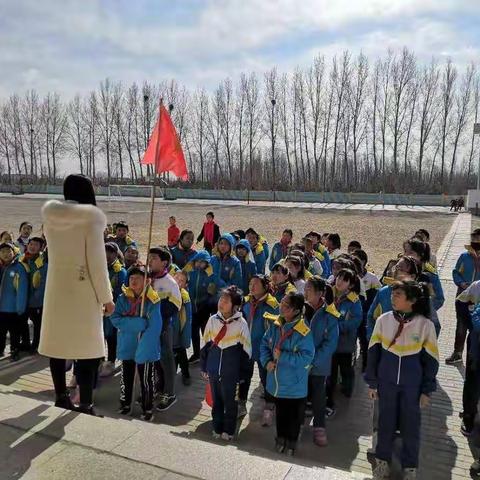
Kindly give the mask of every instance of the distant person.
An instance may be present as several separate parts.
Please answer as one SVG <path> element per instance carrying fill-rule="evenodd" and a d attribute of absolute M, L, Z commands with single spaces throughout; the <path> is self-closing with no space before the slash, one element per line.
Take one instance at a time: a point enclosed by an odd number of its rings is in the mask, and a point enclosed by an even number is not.
<path fill-rule="evenodd" d="M 180 235 L 180 231 L 177 225 L 176 224 L 176 220 L 175 216 L 170 216 L 169 219 L 169 226 L 167 232 L 167 243 L 169 248 L 172 248 L 176 246 L 179 240 Z"/>
<path fill-rule="evenodd" d="M 175 265 L 181 269 L 183 269 L 188 262 L 193 258 L 197 252 L 192 248 L 194 241 L 194 233 L 190 230 L 186 229 L 181 232 L 179 236 L 179 240 L 176 246 L 170 249 L 172 256 L 172 260 Z"/>
<path fill-rule="evenodd" d="M 39 353 L 50 358 L 50 367 L 56 395 L 55 406 L 71 410 L 75 409 L 70 399 L 66 385 L 66 359 L 77 359 L 77 380 L 80 392 L 80 404 L 77 410 L 84 413 L 95 415 L 93 408 L 93 388 L 100 360 L 104 354 L 103 318 L 102 305 L 107 315 L 112 314 L 115 307 L 109 280 L 103 234 L 107 224 L 105 214 L 97 207 L 93 185 L 90 179 L 82 175 L 69 175 L 63 183 L 65 202 L 53 200 L 47 202 L 42 209 L 44 232 L 48 242 L 49 267 L 46 285 Z"/>
<path fill-rule="evenodd" d="M 293 231 L 290 229 L 285 229 L 282 233 L 281 239 L 273 245 L 270 257 L 269 264 L 269 269 L 271 272 L 275 265 L 279 263 L 283 259 L 287 257 L 292 241 L 293 235 Z"/>
<path fill-rule="evenodd" d="M 24 253 L 27 247 L 33 228 L 32 224 L 26 221 L 21 223 L 19 230 L 20 235 L 17 240 L 15 244 L 19 249 L 22 254 Z"/>
<path fill-rule="evenodd" d="M 115 235 L 112 241 L 117 244 L 120 250 L 123 255 L 125 251 L 129 246 L 137 246 L 136 242 L 129 236 L 129 227 L 126 222 L 121 221 L 115 224 L 114 223 Z"/>
<path fill-rule="evenodd" d="M 213 248 L 219 239 L 220 237 L 220 230 L 219 226 L 215 223 L 214 218 L 214 213 L 210 211 L 206 215 L 206 220 L 199 235 L 197 239 L 197 245 L 203 238 L 204 244 L 204 249 L 211 253 Z"/>

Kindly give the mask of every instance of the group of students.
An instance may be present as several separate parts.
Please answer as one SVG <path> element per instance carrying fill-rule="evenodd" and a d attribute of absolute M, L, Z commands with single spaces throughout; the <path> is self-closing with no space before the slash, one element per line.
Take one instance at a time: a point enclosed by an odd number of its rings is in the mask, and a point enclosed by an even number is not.
<path fill-rule="evenodd" d="M 403 243 L 403 254 L 389 262 L 380 279 L 369 269 L 368 256 L 358 241 L 352 241 L 344 253 L 338 233 L 322 234 L 311 231 L 294 244 L 292 230 L 286 228 L 272 248 L 254 228 L 222 234 L 210 211 L 196 242 L 204 241 L 204 249 L 196 250 L 193 230 L 179 230 L 174 217 L 169 218 L 168 245 L 150 248 L 145 264 L 141 262 L 137 245 L 124 221 L 108 226 L 104 236 L 106 257 L 115 306 L 114 314 L 104 317 L 105 359 L 100 368 L 100 376 L 113 375 L 116 360 L 121 360 L 120 414 L 131 413 L 136 376 L 142 388 L 138 399 L 144 420 L 152 420 L 155 409 L 166 410 L 176 403 L 175 380 L 179 366 L 185 386 L 191 385 L 190 366 L 200 361 L 200 373 L 207 380 L 212 399 L 213 436 L 229 441 L 235 437 L 237 418 L 246 414 L 250 386 L 256 365 L 263 390 L 264 407 L 261 422 L 266 427 L 276 424 L 275 449 L 294 456 L 305 416 L 313 416 L 313 442 L 319 446 L 327 446 L 326 420 L 335 415 L 335 394 L 340 380 L 340 392 L 348 399 L 354 388 L 358 344 L 360 348 L 360 368 L 369 387 L 369 396 L 376 400 L 377 460 L 374 478 L 387 478 L 395 433 L 399 429 L 403 440 L 402 463 L 405 478 L 414 478 L 418 462 L 420 427 L 420 407 L 428 404 L 430 395 L 435 389 L 438 360 L 437 336 L 440 330 L 437 312 L 445 302 L 426 230 L 420 230 Z M 3 339 L 9 329 L 13 358 L 18 346 L 17 326 L 26 318 L 41 318 L 41 290 L 48 264 L 46 242 L 42 237 L 31 237 L 24 227 L 19 241 L 2 237 L 0 247 L 0 322 Z M 475 291 L 469 280 L 472 271 L 480 277 L 480 264 L 475 257 L 472 264 L 465 261 L 457 268 L 459 285 L 470 302 Z M 473 408 L 464 415 L 465 426 L 476 412 Z M 479 231 L 470 249 L 480 246 Z"/>

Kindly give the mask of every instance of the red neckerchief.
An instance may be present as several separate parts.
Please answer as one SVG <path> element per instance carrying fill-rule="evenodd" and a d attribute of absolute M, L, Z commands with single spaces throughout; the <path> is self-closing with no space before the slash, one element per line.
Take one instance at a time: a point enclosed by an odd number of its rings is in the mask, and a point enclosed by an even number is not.
<path fill-rule="evenodd" d="M 251 326 L 256 310 L 259 305 L 259 304 L 263 303 L 267 295 L 266 293 L 264 296 L 263 296 L 259 299 L 258 300 L 251 296 L 250 301 L 250 309 L 248 321 L 249 326 Z"/>
<path fill-rule="evenodd" d="M 138 314 L 138 309 L 141 305 L 142 299 L 142 295 L 141 295 L 137 298 L 131 298 L 127 297 L 129 304 L 130 310 L 129 308 L 128 312 L 124 313 L 123 316 L 137 316 Z"/>
<path fill-rule="evenodd" d="M 284 332 L 283 330 L 283 326 L 282 326 L 280 331 L 281 333 L 280 339 L 279 340 L 275 347 L 275 349 L 280 349 L 283 344 L 289 337 L 293 335 L 293 327 L 288 330 L 289 331 Z"/>
<path fill-rule="evenodd" d="M 415 314 L 412 312 L 406 313 L 398 312 L 394 310 L 393 309 L 393 314 L 395 319 L 396 319 L 399 324 L 396 332 L 394 336 L 387 349 L 387 350 L 391 348 L 396 342 L 397 340 L 400 336 L 403 330 L 405 324 L 411 321 L 413 318 Z"/>

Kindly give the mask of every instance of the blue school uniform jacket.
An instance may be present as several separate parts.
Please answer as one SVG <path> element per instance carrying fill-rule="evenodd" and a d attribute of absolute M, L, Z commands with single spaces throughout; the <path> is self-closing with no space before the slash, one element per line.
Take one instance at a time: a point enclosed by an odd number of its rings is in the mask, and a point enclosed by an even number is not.
<path fill-rule="evenodd" d="M 176 246 L 170 249 L 172 256 L 172 263 L 179 267 L 182 270 L 190 260 L 195 256 L 197 252 L 194 249 L 184 250 L 178 247 L 180 246 Z"/>
<path fill-rule="evenodd" d="M 251 258 L 253 257 L 250 245 L 248 241 L 242 238 L 237 244 L 235 248 L 241 246 L 245 248 L 248 252 L 246 258 L 243 259 L 239 258 L 241 267 L 242 281 L 240 288 L 241 288 L 244 294 L 248 294 L 249 290 L 249 284 L 251 279 L 257 272 L 257 267 L 255 263 Z"/>
<path fill-rule="evenodd" d="M 269 266 L 270 271 L 272 270 L 274 266 L 287 256 L 287 253 L 288 247 L 286 248 L 283 246 L 281 242 L 277 242 L 273 245 L 270 257 Z"/>
<path fill-rule="evenodd" d="M 331 262 L 330 257 L 328 251 L 322 244 L 318 244 L 316 249 L 315 251 L 315 255 L 319 260 L 322 266 L 323 270 L 322 277 L 326 279 L 328 279 L 331 274 Z"/>
<path fill-rule="evenodd" d="M 212 302 L 217 290 L 217 285 L 211 262 L 210 254 L 205 250 L 199 250 L 186 265 L 183 270 L 188 276 L 188 290 L 191 302 L 192 312 L 194 315 L 200 309 Z M 209 264 L 205 270 L 195 268 L 193 263 L 197 261 L 204 261 Z"/>
<path fill-rule="evenodd" d="M 47 256 L 41 253 L 35 258 L 26 259 L 24 254 L 20 261 L 28 265 L 28 277 L 29 281 L 28 302 L 28 308 L 39 308 L 43 307 L 47 273 L 48 267 Z"/>
<path fill-rule="evenodd" d="M 122 287 L 126 284 L 127 278 L 127 272 L 120 261 L 117 258 L 112 264 L 108 266 L 108 270 L 110 282 L 112 290 L 113 297 L 113 301 L 116 302 L 117 298 L 122 294 Z M 114 333 L 113 326 L 111 321 L 111 317 L 104 317 L 103 320 L 104 335 L 107 337 L 112 336 Z"/>
<path fill-rule="evenodd" d="M 326 304 L 316 311 L 310 321 L 310 328 L 312 332 L 313 340 L 315 348 L 315 353 L 310 372 L 310 375 L 322 376 L 326 376 L 330 375 L 331 369 L 331 359 L 337 348 L 339 336 L 338 318 L 341 317 L 334 304 L 326 306 Z"/>
<path fill-rule="evenodd" d="M 265 369 L 269 362 L 274 360 L 274 349 L 278 347 L 281 337 L 288 335 L 280 347 L 280 354 L 274 370 L 267 373 L 266 388 L 269 393 L 277 398 L 303 398 L 307 396 L 309 370 L 314 357 L 315 350 L 312 333 L 302 316 L 291 322 L 286 323 L 281 316 L 274 316 L 269 318 L 272 322 L 262 340 L 260 350 L 260 361 Z"/>
<path fill-rule="evenodd" d="M 355 292 L 351 292 L 339 302 L 336 300 L 335 305 L 340 315 L 338 318 L 339 334 L 339 338 L 337 348 L 337 353 L 350 353 L 354 352 L 357 338 L 357 332 L 363 318 L 362 305 L 359 297 Z"/>
<path fill-rule="evenodd" d="M 266 265 L 269 254 L 269 248 L 268 244 L 264 239 L 260 238 L 260 239 L 256 246 L 252 250 L 253 255 L 256 266 L 257 273 L 261 274 L 265 274 Z"/>
<path fill-rule="evenodd" d="M 260 361 L 260 345 L 265 332 L 268 330 L 270 321 L 265 314 L 276 315 L 279 313 L 279 304 L 273 295 L 267 294 L 266 296 L 255 304 L 252 296 L 246 296 L 243 308 L 244 317 L 246 320 L 250 330 L 252 349 L 252 360 L 256 361 Z"/>
<path fill-rule="evenodd" d="M 218 287 L 222 289 L 235 284 L 240 289 L 242 285 L 242 274 L 240 260 L 236 257 L 232 255 L 235 247 L 235 242 L 233 236 L 227 233 L 222 235 L 219 240 L 225 240 L 230 244 L 231 248 L 230 253 L 221 258 L 219 253 L 212 256 L 211 258 L 211 262 Z"/>
<path fill-rule="evenodd" d="M 454 269 L 453 268 L 452 274 L 454 282 L 460 289 L 460 283 L 467 283 L 469 284 L 477 280 L 480 280 L 480 269 L 477 269 L 475 262 L 475 259 L 477 256 L 476 252 L 469 245 L 465 245 L 466 251 L 461 254 L 458 259 Z"/>
<path fill-rule="evenodd" d="M 159 339 L 162 329 L 162 319 L 160 309 L 160 298 L 153 288 L 149 287 L 147 291 L 144 306 L 144 315 L 140 318 L 141 298 L 136 298 L 132 290 L 127 287 L 123 287 L 123 293 L 118 298 L 116 303 L 115 310 L 111 317 L 112 324 L 118 329 L 117 338 L 117 358 L 121 360 L 134 360 L 138 364 L 156 361 L 160 359 L 160 344 Z"/>
<path fill-rule="evenodd" d="M 0 312 L 22 314 L 26 311 L 28 300 L 28 265 L 19 261 L 18 256 L 8 266 L 0 266 Z"/>
<path fill-rule="evenodd" d="M 189 294 L 186 289 L 181 289 L 182 305 L 179 311 L 174 315 L 173 322 L 173 348 L 183 348 L 188 349 L 191 343 L 192 321 L 192 307 Z"/>
<path fill-rule="evenodd" d="M 375 325 L 376 320 L 384 313 L 391 311 L 392 309 L 391 297 L 392 289 L 391 285 L 386 285 L 379 290 L 372 303 L 370 306 L 367 316 L 367 339 L 370 339 Z"/>
<path fill-rule="evenodd" d="M 200 353 L 200 363 L 201 371 L 208 373 L 210 378 L 220 377 L 225 382 L 237 383 L 241 380 L 246 378 L 249 370 L 249 360 L 251 356 L 251 348 L 250 335 L 247 324 L 241 312 L 237 312 L 230 319 L 224 319 L 220 312 L 210 317 L 205 328 L 203 337 L 205 344 Z M 217 336 L 224 325 L 226 325 L 226 332 L 222 339 L 215 343 Z"/>
<path fill-rule="evenodd" d="M 278 303 L 280 303 L 283 297 L 289 293 L 298 291 L 297 290 L 295 286 L 295 285 L 287 281 L 283 284 L 276 287 L 274 291 L 274 296 Z"/>
<path fill-rule="evenodd" d="M 406 322 L 400 335 L 392 345 L 393 340 L 399 327 L 399 322 L 393 312 L 388 312 L 377 319 L 369 346 L 365 379 L 370 388 L 377 388 L 379 383 L 395 385 L 401 387 L 419 389 L 419 393 L 428 394 L 436 390 L 436 375 L 438 371 L 439 363 L 437 340 L 433 324 L 429 319 L 420 315 L 415 315 L 410 321 Z"/>

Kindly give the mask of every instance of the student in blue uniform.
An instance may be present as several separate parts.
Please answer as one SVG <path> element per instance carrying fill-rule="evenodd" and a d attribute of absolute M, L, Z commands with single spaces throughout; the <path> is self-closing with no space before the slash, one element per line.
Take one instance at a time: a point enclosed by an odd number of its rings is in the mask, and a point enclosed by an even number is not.
<path fill-rule="evenodd" d="M 112 323 L 118 331 L 117 354 L 118 359 L 122 361 L 121 380 L 120 408 L 119 413 L 126 415 L 130 413 L 131 408 L 135 375 L 137 369 L 141 392 L 142 419 L 150 422 L 153 418 L 154 375 L 154 362 L 160 360 L 160 345 L 159 338 L 162 328 L 162 319 L 160 309 L 160 298 L 149 284 L 146 290 L 142 317 L 140 316 L 144 285 L 145 267 L 132 267 L 129 273 L 129 285 L 121 287 L 123 292 L 117 299 L 115 310 L 111 317 Z"/>
<path fill-rule="evenodd" d="M 283 298 L 280 304 L 280 315 L 274 319 L 262 340 L 260 351 L 260 359 L 263 366 L 267 371 L 266 391 L 274 397 L 276 413 L 276 431 L 275 448 L 278 453 L 285 453 L 289 456 L 294 456 L 296 449 L 301 425 L 304 420 L 305 407 L 308 388 L 308 373 L 313 360 L 315 351 L 312 333 L 303 317 L 304 301 L 303 295 L 296 293 L 290 293 Z"/>
<path fill-rule="evenodd" d="M 255 362 L 257 363 L 260 379 L 265 391 L 267 371 L 260 362 L 260 345 L 263 337 L 270 324 L 271 319 L 271 315 L 278 315 L 279 304 L 275 298 L 271 293 L 270 278 L 264 275 L 256 274 L 250 281 L 250 291 L 249 295 L 245 297 L 245 302 L 243 308 L 243 313 L 249 327 L 251 333 L 252 355 L 249 374 L 245 380 L 240 386 L 239 393 L 239 416 L 246 414 L 246 403 L 247 399 Z M 262 419 L 262 426 L 270 426 L 273 421 L 274 400 L 266 390 L 265 392 L 265 402 Z"/>
<path fill-rule="evenodd" d="M 322 277 L 315 276 L 307 280 L 305 290 L 305 299 L 311 310 L 311 314 L 308 320 L 314 341 L 315 351 L 309 378 L 309 396 L 312 402 L 313 418 L 313 441 L 318 446 L 326 446 L 328 442 L 325 425 L 326 396 L 326 380 L 331 371 L 331 359 L 337 348 L 339 334 L 338 323 L 339 313 L 334 304 L 334 294 L 332 289 Z"/>
<path fill-rule="evenodd" d="M 245 238 L 238 241 L 235 247 L 235 252 L 236 256 L 240 261 L 241 267 L 242 281 L 240 287 L 244 293 L 248 293 L 249 289 L 250 280 L 257 274 L 257 266 L 253 260 L 249 242 Z"/>
<path fill-rule="evenodd" d="M 241 313 L 242 297 L 241 291 L 234 285 L 232 285 L 221 291 L 218 303 L 218 312 L 208 320 L 204 334 L 205 345 L 202 349 L 200 361 L 202 376 L 209 381 L 213 399 L 212 413 L 213 433 L 214 438 L 229 441 L 233 439 L 236 429 L 238 410 L 236 395 L 239 383 L 245 378 L 245 373 L 249 368 L 249 362 L 251 355 L 251 346 L 249 328 Z"/>
<path fill-rule="evenodd" d="M 275 243 L 272 248 L 269 263 L 269 268 L 271 272 L 274 266 L 278 263 L 288 255 L 292 240 L 293 236 L 293 233 L 291 229 L 285 229 L 282 234 L 280 241 Z"/>
<path fill-rule="evenodd" d="M 291 293 L 298 291 L 293 283 L 289 270 L 284 264 L 278 263 L 273 268 L 271 271 L 271 275 L 273 294 L 278 303 L 279 303 L 284 296 Z"/>
<path fill-rule="evenodd" d="M 392 286 L 392 301 L 393 311 L 384 314 L 378 318 L 370 341 L 367 367 L 365 379 L 369 387 L 369 397 L 379 401 L 378 441 L 376 448 L 377 463 L 374 472 L 374 478 L 378 479 L 389 478 L 395 432 L 399 429 L 402 440 L 401 462 L 403 470 L 403 478 L 415 479 L 419 459 L 421 408 L 430 405 L 430 395 L 436 388 L 436 375 L 438 371 L 438 353 L 437 340 L 434 326 L 428 317 L 430 313 L 430 298 L 428 285 L 415 282 L 398 282 Z"/>
<path fill-rule="evenodd" d="M 233 236 L 227 233 L 220 236 L 217 246 L 217 251 L 211 258 L 211 264 L 216 278 L 216 282 L 221 289 L 234 285 L 241 289 L 242 281 L 242 274 L 240 260 L 234 256 L 235 242 Z"/>
<path fill-rule="evenodd" d="M 329 254 L 327 248 L 322 244 L 321 239 L 322 238 L 321 234 L 314 231 L 307 233 L 307 237 L 311 239 L 313 244 L 313 248 L 317 258 L 319 259 L 323 269 L 322 278 L 328 279 L 331 274 L 331 262 Z"/>
<path fill-rule="evenodd" d="M 193 231 L 189 230 L 184 230 L 180 233 L 179 242 L 175 247 L 171 248 L 172 260 L 173 264 L 174 264 L 182 270 L 197 252 L 192 248 L 194 241 L 194 235 Z"/>
<path fill-rule="evenodd" d="M 332 367 L 331 374 L 327 390 L 327 405 L 329 409 L 326 415 L 331 416 L 335 413 L 334 394 L 338 378 L 338 371 L 340 370 L 342 382 L 341 392 L 350 399 L 353 390 L 355 375 L 353 367 L 353 355 L 355 350 L 357 337 L 357 332 L 362 320 L 362 309 L 359 297 L 360 287 L 360 282 L 358 277 L 355 272 L 349 269 L 342 269 L 335 278 L 335 284 L 334 291 L 335 299 L 334 303 L 336 308 L 340 314 L 338 318 L 339 334 L 339 339 L 336 351 L 332 359 Z"/>
<path fill-rule="evenodd" d="M 265 274 L 267 260 L 269 256 L 269 248 L 268 244 L 265 239 L 260 236 L 253 228 L 248 228 L 245 232 L 245 237 L 248 241 L 250 245 L 253 255 L 256 266 L 257 273 L 261 274 Z"/>
<path fill-rule="evenodd" d="M 15 253 L 15 248 L 13 244 L 3 242 L 0 246 L 0 353 L 3 357 L 5 347 L 7 331 L 10 333 L 10 352 L 11 360 L 15 361 L 19 359 L 19 334 L 18 327 L 19 319 L 25 312 L 27 308 L 28 296 L 28 265 L 19 261 L 18 257 Z"/>

